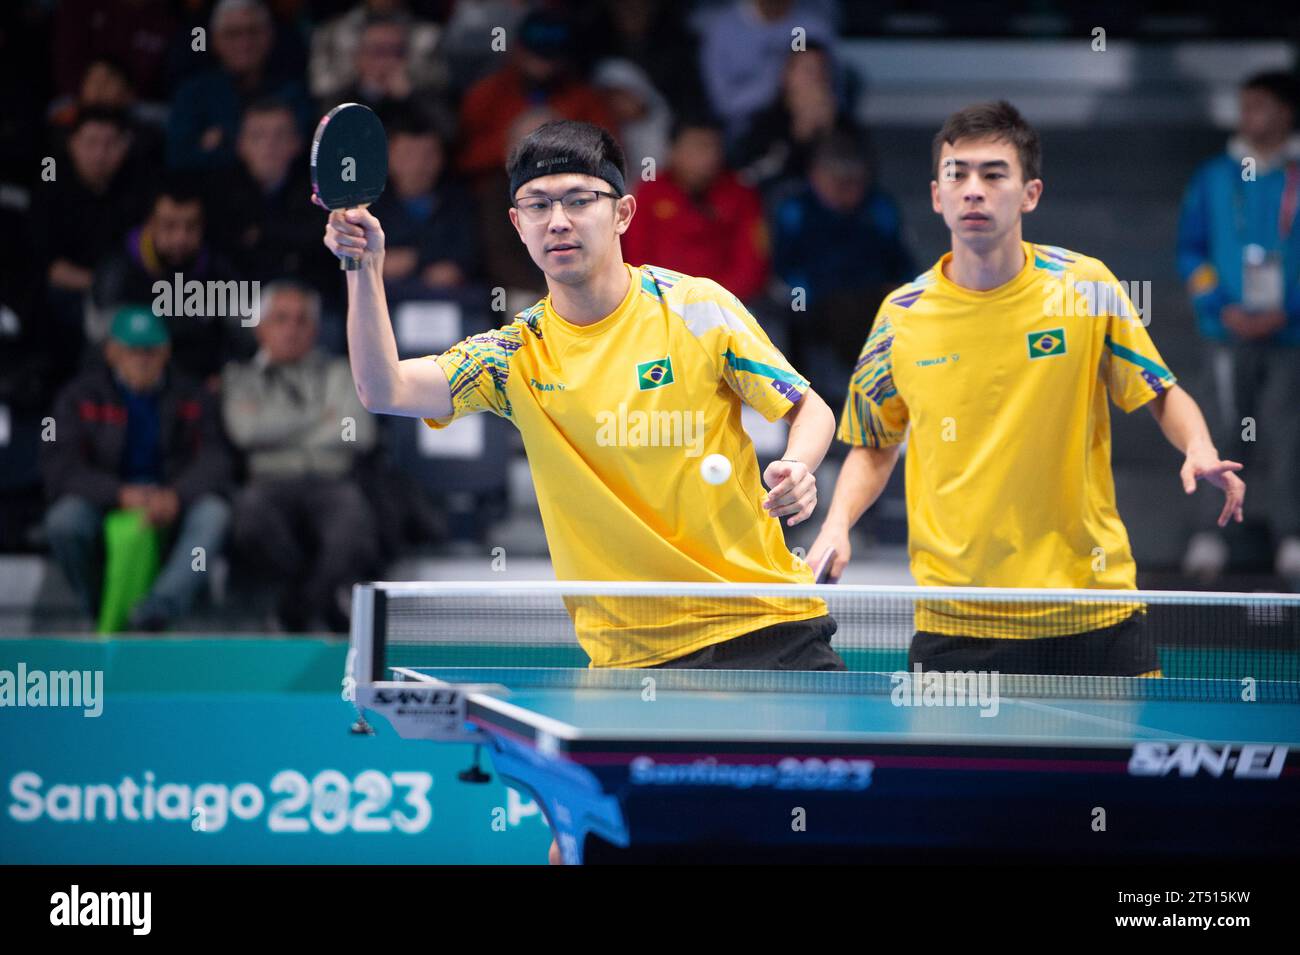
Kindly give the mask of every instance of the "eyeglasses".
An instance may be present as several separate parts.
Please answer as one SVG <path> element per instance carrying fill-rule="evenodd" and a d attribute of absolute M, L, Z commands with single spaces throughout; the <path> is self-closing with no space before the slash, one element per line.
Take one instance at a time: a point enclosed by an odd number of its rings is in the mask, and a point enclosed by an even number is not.
<path fill-rule="evenodd" d="M 617 194 L 595 190 L 580 190 L 570 192 L 558 198 L 541 195 L 529 195 L 515 201 L 514 205 L 524 219 L 533 222 L 548 220 L 551 215 L 553 202 L 561 203 L 567 216 L 579 216 L 593 208 L 601 197 L 620 199 Z"/>

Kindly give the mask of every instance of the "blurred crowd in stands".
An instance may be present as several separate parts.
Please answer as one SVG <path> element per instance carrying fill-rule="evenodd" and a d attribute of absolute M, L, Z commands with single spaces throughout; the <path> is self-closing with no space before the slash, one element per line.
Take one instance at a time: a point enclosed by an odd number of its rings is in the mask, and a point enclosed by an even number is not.
<path fill-rule="evenodd" d="M 100 628 L 168 629 L 204 595 L 194 556 L 225 552 L 242 571 L 278 586 L 277 621 L 285 630 L 346 627 L 346 586 L 438 530 L 435 486 L 414 487 L 385 460 L 382 431 L 357 401 L 346 359 L 344 282 L 321 241 L 325 214 L 311 203 L 307 151 L 316 120 L 338 102 L 361 102 L 378 111 L 390 137 L 390 182 L 372 211 L 384 222 L 389 301 L 443 300 L 498 325 L 545 293 L 544 281 L 508 221 L 504 157 L 513 143 L 551 117 L 587 120 L 617 132 L 641 210 L 624 242 L 625 258 L 715 278 L 761 314 L 789 315 L 791 359 L 837 381 L 826 394 L 842 394 L 865 327 L 885 291 L 914 275 L 895 204 L 872 185 L 870 143 L 852 115 L 860 81 L 836 59 L 835 5 L 817 0 L 703 3 L 649 0 L 551 4 L 489 0 L 302 2 L 291 0 L 64 0 L 47 17 L 4 32 L 4 53 L 49 40 L 23 57 L 36 77 L 5 97 L 39 101 L 11 114 L 3 131 L 3 180 L 24 198 L 4 203 L 6 267 L 0 285 L 6 336 L 0 386 L 10 435 L 1 549 L 49 549 Z M 108 533 L 107 515 L 135 511 L 156 555 L 157 573 L 106 620 L 107 593 L 124 579 L 114 565 L 143 560 L 127 537 Z M 186 302 L 193 281 L 207 289 L 260 282 L 259 315 Z M 792 314 L 790 287 L 800 288 L 807 306 Z M 795 27 L 805 34 L 799 56 L 790 49 Z"/>
<path fill-rule="evenodd" d="M 276 590 L 280 628 L 346 628 L 346 586 L 440 532 L 437 479 L 417 481 L 386 458 L 384 431 L 358 403 L 346 359 L 345 286 L 322 241 L 325 212 L 311 204 L 307 151 L 316 120 L 339 102 L 365 102 L 381 115 L 390 139 L 388 190 L 373 208 L 387 232 L 385 271 L 390 302 L 450 301 L 465 315 L 464 329 L 500 324 L 545 293 L 544 281 L 508 221 L 504 157 L 513 143 L 551 117 L 587 120 L 617 132 L 640 209 L 624 241 L 625 258 L 717 279 L 775 329 L 793 362 L 836 408 L 882 295 L 918 273 L 894 201 L 874 183 L 871 141 L 855 117 L 863 81 L 837 57 L 837 5 L 827 0 L 598 0 L 570 3 L 511 0 L 63 0 L 56 5 L 20 2 L 0 34 L 0 515 L 0 551 L 50 551 L 101 630 L 173 628 L 203 596 L 196 555 L 227 554 L 235 569 Z M 1244 244 L 1264 244 L 1295 275 L 1294 99 L 1277 77 L 1249 88 L 1263 98 L 1229 153 L 1197 180 L 1185 206 L 1179 259 L 1223 375 L 1224 422 L 1263 393 L 1281 415 L 1296 415 L 1298 364 L 1284 347 L 1300 342 L 1300 283 L 1290 283 L 1267 328 L 1235 313 Z M 261 284 L 258 315 L 185 304 L 185 282 Z M 1278 177 L 1277 191 L 1233 206 L 1235 149 L 1267 154 L 1258 175 Z M 154 548 L 155 572 L 106 612 L 106 589 L 126 586 L 120 567 L 139 564 L 139 540 Z M 108 533 L 107 517 L 125 510 L 138 516 L 137 536 Z M 1274 464 L 1278 493 L 1294 496 L 1294 458 Z"/>

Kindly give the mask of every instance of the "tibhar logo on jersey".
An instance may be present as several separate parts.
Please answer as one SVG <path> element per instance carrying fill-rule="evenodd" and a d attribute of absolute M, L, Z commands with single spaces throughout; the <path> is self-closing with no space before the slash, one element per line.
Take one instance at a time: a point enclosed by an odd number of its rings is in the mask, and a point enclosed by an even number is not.
<path fill-rule="evenodd" d="M 663 358 L 641 363 L 636 366 L 636 377 L 639 390 L 643 391 L 656 389 L 673 383 L 674 379 L 672 366 L 670 357 L 666 356 Z"/>
<path fill-rule="evenodd" d="M 1034 359 L 1053 356 L 1064 355 L 1066 351 L 1065 333 L 1063 328 L 1052 329 L 1030 332 L 1027 336 L 1029 358 Z"/>
<path fill-rule="evenodd" d="M 951 363 L 954 363 L 960 360 L 960 353 L 953 353 L 951 354 L 933 358 L 921 359 L 914 362 L 917 367 L 929 367 Z"/>

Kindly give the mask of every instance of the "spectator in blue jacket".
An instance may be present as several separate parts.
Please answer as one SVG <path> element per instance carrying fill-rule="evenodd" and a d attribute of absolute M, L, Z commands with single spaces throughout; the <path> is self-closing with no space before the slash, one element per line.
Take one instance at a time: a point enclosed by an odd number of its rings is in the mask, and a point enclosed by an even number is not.
<path fill-rule="evenodd" d="M 302 135 L 308 134 L 312 121 L 312 107 L 303 81 L 299 77 L 280 74 L 270 59 L 274 37 L 273 21 L 265 6 L 257 0 L 220 0 L 213 12 L 211 22 L 211 45 L 216 61 L 215 68 L 191 78 L 178 89 L 172 101 L 167 133 L 166 156 L 168 165 L 175 169 L 217 169 L 232 166 L 236 160 L 235 144 L 246 105 L 267 98 L 276 98 L 290 105 Z"/>
<path fill-rule="evenodd" d="M 1286 73 L 1261 73 L 1241 86 L 1239 126 L 1224 153 L 1206 162 L 1195 175 L 1184 197 L 1178 239 L 1178 264 L 1194 305 L 1199 330 L 1206 341 L 1217 394 L 1223 454 L 1256 470 L 1267 505 L 1254 511 L 1268 521 L 1276 547 L 1276 572 L 1287 577 L 1300 577 L 1300 488 L 1293 475 L 1300 452 L 1300 248 L 1296 225 L 1300 191 L 1300 137 L 1295 132 L 1297 93 L 1296 81 Z M 1194 535 L 1183 564 L 1187 572 L 1212 577 L 1227 563 L 1227 543 L 1214 532 Z"/>
<path fill-rule="evenodd" d="M 783 305 L 796 308 L 790 330 L 792 358 L 798 368 L 808 368 L 829 394 L 846 394 L 849 374 L 883 295 L 915 276 L 915 264 L 902 239 L 900 213 L 893 199 L 873 186 L 869 161 L 860 133 L 845 128 L 825 134 L 814 148 L 806 184 L 775 208 L 773 235 L 773 270 L 790 292 Z"/>
<path fill-rule="evenodd" d="M 477 212 L 471 193 L 448 170 L 451 139 L 448 119 L 439 112 L 404 109 L 385 115 L 389 141 L 389 181 L 384 193 L 371 210 L 383 219 L 386 239 L 384 278 L 391 292 L 402 298 L 419 298 L 463 286 L 475 278 L 479 265 L 479 248 L 476 230 Z"/>

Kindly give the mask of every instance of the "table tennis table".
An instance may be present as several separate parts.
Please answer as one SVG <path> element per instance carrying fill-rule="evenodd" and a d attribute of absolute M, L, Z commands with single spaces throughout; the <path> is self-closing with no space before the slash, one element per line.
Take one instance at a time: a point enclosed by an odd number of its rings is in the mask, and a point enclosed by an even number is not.
<path fill-rule="evenodd" d="M 389 668 L 395 679 L 358 685 L 357 706 L 385 717 L 403 737 L 472 743 L 488 752 L 499 776 L 537 800 L 554 832 L 564 861 L 704 859 L 723 861 L 1070 860 L 1144 860 L 1295 857 L 1300 853 L 1300 707 L 1267 691 L 1245 703 L 1237 681 L 1189 686 L 1172 679 L 1058 677 L 1056 695 L 1044 695 L 1004 674 L 996 695 L 968 694 L 961 704 L 932 705 L 896 674 L 865 672 L 786 672 L 415 666 Z"/>

